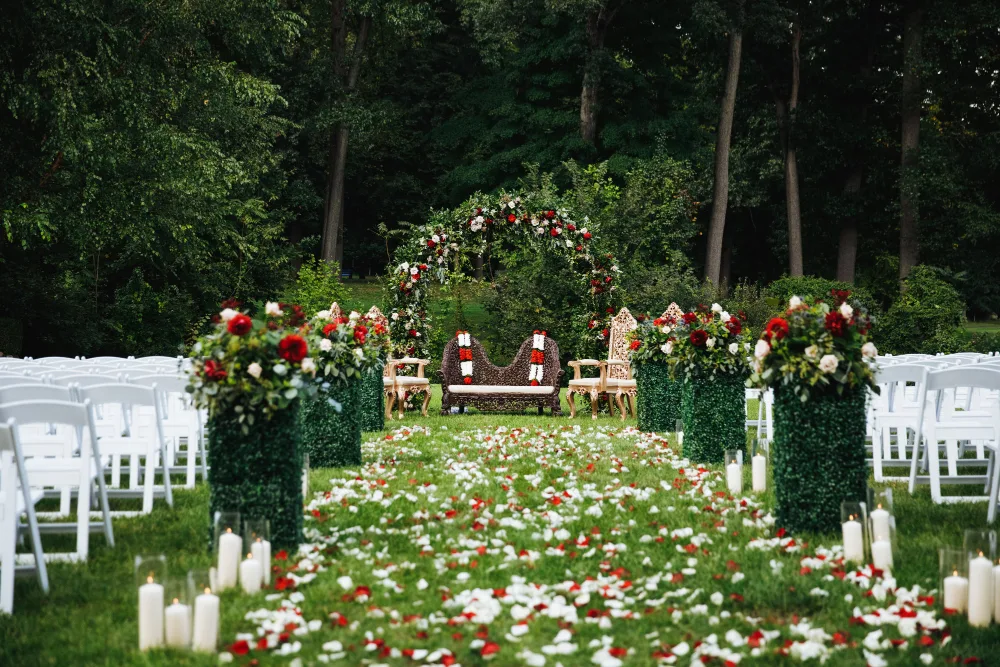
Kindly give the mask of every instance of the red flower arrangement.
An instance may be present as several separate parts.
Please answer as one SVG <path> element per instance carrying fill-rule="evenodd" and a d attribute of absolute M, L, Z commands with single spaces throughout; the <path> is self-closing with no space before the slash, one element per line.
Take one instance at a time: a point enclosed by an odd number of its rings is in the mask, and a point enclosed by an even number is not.
<path fill-rule="evenodd" d="M 365 325 L 358 323 L 354 328 L 354 332 L 353 336 L 355 341 L 360 345 L 364 345 L 368 331 L 368 329 Z"/>
<path fill-rule="evenodd" d="M 825 329 L 831 333 L 834 337 L 842 337 L 845 335 L 848 324 L 847 320 L 839 311 L 833 311 L 825 315 Z"/>
<path fill-rule="evenodd" d="M 228 373 L 215 361 L 210 359 L 205 362 L 204 369 L 204 373 L 207 378 L 214 381 L 219 381 L 227 379 Z"/>
<path fill-rule="evenodd" d="M 289 334 L 282 339 L 278 344 L 278 356 L 283 359 L 291 363 L 297 364 L 301 362 L 308 353 L 308 345 L 304 338 L 296 334 Z"/>

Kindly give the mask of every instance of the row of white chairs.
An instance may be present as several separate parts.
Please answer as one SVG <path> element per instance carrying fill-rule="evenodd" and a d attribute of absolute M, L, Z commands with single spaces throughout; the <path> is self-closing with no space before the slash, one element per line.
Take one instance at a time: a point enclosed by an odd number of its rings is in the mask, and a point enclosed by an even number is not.
<path fill-rule="evenodd" d="M 32 360 L 0 359 L 0 611 L 13 611 L 13 578 L 16 569 L 35 569 L 43 592 L 49 588 L 45 562 L 87 560 L 90 532 L 103 532 L 109 546 L 114 546 L 112 518 L 149 513 L 157 497 L 173 505 L 171 474 L 186 474 L 185 486 L 195 485 L 197 457 L 201 457 L 201 475 L 206 475 L 202 414 L 191 406 L 185 395 L 181 360 L 169 358 L 131 360 L 108 358 L 81 360 L 60 358 Z M 66 553 L 45 552 L 39 539 L 42 534 L 76 532 L 76 548 Z M 109 498 L 141 498 L 141 511 L 112 511 Z M 38 512 L 35 505 L 44 498 L 59 498 L 59 511 Z M 31 535 L 32 553 L 16 554 L 20 538 Z M 175 465 L 184 444 L 187 458 L 184 466 Z M 76 498 L 76 521 L 65 522 Z M 127 462 L 128 483 L 121 484 Z"/>
<path fill-rule="evenodd" d="M 912 494 L 919 485 L 929 485 L 932 499 L 937 503 L 988 501 L 988 522 L 993 523 L 1000 498 L 1000 470 L 996 461 L 1000 443 L 1000 360 L 997 356 L 964 353 L 952 355 L 906 355 L 879 358 L 876 375 L 880 394 L 870 394 L 868 424 L 871 438 L 873 475 L 876 481 L 906 481 Z M 944 487 L 956 485 L 981 486 L 982 492 L 970 495 L 944 494 Z M 889 474 L 894 470 L 903 474 Z"/>

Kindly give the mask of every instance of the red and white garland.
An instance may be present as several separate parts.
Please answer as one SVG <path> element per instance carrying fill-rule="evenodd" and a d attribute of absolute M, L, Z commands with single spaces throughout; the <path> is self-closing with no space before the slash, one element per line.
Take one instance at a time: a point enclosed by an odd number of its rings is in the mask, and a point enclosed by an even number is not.
<path fill-rule="evenodd" d="M 471 335 L 466 331 L 457 331 L 456 334 L 459 350 L 459 356 L 461 373 L 463 377 L 463 384 L 470 385 L 473 381 L 473 356 L 471 348 Z"/>
<path fill-rule="evenodd" d="M 539 386 L 543 378 L 544 371 L 545 355 L 544 351 L 545 345 L 546 331 L 535 330 L 533 333 L 533 340 L 529 372 L 529 382 L 531 386 Z"/>

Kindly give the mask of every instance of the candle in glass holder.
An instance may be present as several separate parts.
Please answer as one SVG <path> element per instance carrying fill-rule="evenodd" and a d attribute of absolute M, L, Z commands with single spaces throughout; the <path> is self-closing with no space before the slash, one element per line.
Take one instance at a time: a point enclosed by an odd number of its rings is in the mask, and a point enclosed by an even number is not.
<path fill-rule="evenodd" d="M 147 578 L 146 583 L 139 587 L 139 650 L 145 650 L 162 646 L 164 642 L 164 590 L 162 585 L 155 582 L 151 573 Z"/>
<path fill-rule="evenodd" d="M 882 540 L 890 541 L 891 537 L 891 515 L 887 510 L 883 509 L 880 503 L 876 509 L 872 510 L 870 515 L 872 527 L 872 534 L 871 538 L 873 541 Z"/>
<path fill-rule="evenodd" d="M 218 597 L 212 593 L 210 588 L 205 588 L 203 593 L 196 597 L 194 607 L 194 628 L 192 646 L 195 651 L 214 652 L 217 646 L 220 614 L 220 602 Z"/>
<path fill-rule="evenodd" d="M 994 594 L 993 567 L 991 561 L 980 552 L 977 556 L 969 561 L 968 594 L 967 604 L 969 625 L 973 627 L 985 627 L 990 624 L 993 614 Z"/>
<path fill-rule="evenodd" d="M 969 580 L 956 571 L 950 576 L 944 578 L 944 597 L 943 602 L 945 609 L 955 610 L 957 612 L 961 612 L 965 610 L 967 605 L 969 585 Z"/>
<path fill-rule="evenodd" d="M 762 492 L 766 490 L 766 457 L 759 453 L 752 458 L 752 489 L 756 492 Z"/>
<path fill-rule="evenodd" d="M 237 582 L 238 571 L 243 542 L 239 535 L 234 535 L 230 527 L 219 536 L 218 547 L 218 587 L 222 590 L 235 586 Z"/>
<path fill-rule="evenodd" d="M 727 482 L 728 490 L 734 495 L 743 493 L 742 467 L 735 461 L 727 465 Z"/>
<path fill-rule="evenodd" d="M 259 537 L 251 546 L 251 552 L 253 559 L 257 561 L 260 565 L 262 570 L 262 584 L 266 586 L 270 584 L 271 552 L 271 546 L 270 542 Z"/>
<path fill-rule="evenodd" d="M 854 562 L 863 563 L 865 559 L 864 552 L 864 542 L 862 524 L 852 515 L 842 525 L 844 556 L 845 560 Z"/>
<path fill-rule="evenodd" d="M 165 624 L 165 642 L 168 647 L 181 648 L 186 648 L 190 645 L 191 637 L 191 610 L 188 605 L 181 603 L 179 599 L 175 598 L 172 603 L 166 608 L 164 616 Z"/>
<path fill-rule="evenodd" d="M 999 564 L 993 568 L 993 584 L 994 606 L 994 619 L 996 622 L 1000 622 L 1000 564 Z"/>
<path fill-rule="evenodd" d="M 876 539 L 871 544 L 873 564 L 875 568 L 887 571 L 891 570 L 893 563 L 892 543 L 887 539 Z"/>
<path fill-rule="evenodd" d="M 254 594 L 260 591 L 262 579 L 261 563 L 255 560 L 252 552 L 247 554 L 247 558 L 241 563 L 239 568 L 240 576 L 240 582 L 245 593 L 250 594 Z"/>

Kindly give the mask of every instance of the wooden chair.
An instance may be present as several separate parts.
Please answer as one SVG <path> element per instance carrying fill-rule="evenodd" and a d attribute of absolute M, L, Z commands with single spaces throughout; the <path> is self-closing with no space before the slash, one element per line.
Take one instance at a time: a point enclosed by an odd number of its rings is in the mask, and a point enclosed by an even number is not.
<path fill-rule="evenodd" d="M 638 323 L 626 308 L 622 308 L 612 320 L 609 336 L 608 359 L 599 361 L 591 359 L 570 361 L 569 365 L 574 369 L 574 377 L 570 380 L 567 394 L 572 418 L 576 414 L 574 394 L 588 395 L 591 400 L 592 418 L 596 419 L 599 400 L 602 395 L 607 397 L 609 408 L 613 416 L 614 410 L 614 401 L 618 403 L 623 421 L 626 415 L 624 400 L 628 400 L 633 417 L 636 413 L 635 403 L 636 385 L 629 360 L 629 349 L 626 334 L 638 327 Z M 595 378 L 585 378 L 580 375 L 582 366 L 591 366 L 599 368 L 599 376 Z"/>
<path fill-rule="evenodd" d="M 426 416 L 431 394 L 429 378 L 425 378 L 425 368 L 429 360 L 406 357 L 394 360 L 391 356 L 387 359 L 383 372 L 383 387 L 386 405 L 385 418 L 391 420 L 394 404 L 398 404 L 398 418 L 403 419 L 406 395 L 425 394 L 421 410 L 421 415 Z M 367 313 L 367 317 L 373 321 L 381 323 L 389 330 L 389 321 L 377 306 L 372 306 Z M 415 365 L 417 368 L 415 376 L 397 375 L 398 366 Z M 389 350 L 392 349 L 390 340 Z"/>

